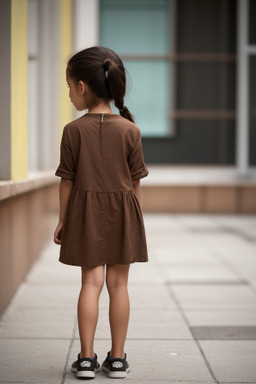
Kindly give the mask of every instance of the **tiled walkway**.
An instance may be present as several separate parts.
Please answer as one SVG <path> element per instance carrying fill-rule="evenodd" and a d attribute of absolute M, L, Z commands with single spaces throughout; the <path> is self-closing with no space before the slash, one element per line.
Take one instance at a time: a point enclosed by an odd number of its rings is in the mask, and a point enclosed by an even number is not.
<path fill-rule="evenodd" d="M 226 216 L 144 215 L 149 248 L 150 263 L 132 265 L 130 278 L 131 317 L 126 349 L 132 370 L 125 380 L 131 383 L 189 384 L 194 383 L 256 383 L 256 216 Z M 58 261 L 58 247 L 51 243 L 45 249 L 40 260 L 27 277 L 0 321 L 0 383 L 78 383 L 77 379 L 70 371 L 70 365 L 79 351 L 79 342 L 76 321 L 76 302 L 79 291 L 80 277 L 79 268 L 62 265 Z M 101 298 L 100 315 L 95 344 L 95 349 L 101 362 L 110 346 L 110 334 L 108 324 L 108 300 L 105 287 Z M 94 382 L 106 382 L 110 380 L 100 372 Z"/>

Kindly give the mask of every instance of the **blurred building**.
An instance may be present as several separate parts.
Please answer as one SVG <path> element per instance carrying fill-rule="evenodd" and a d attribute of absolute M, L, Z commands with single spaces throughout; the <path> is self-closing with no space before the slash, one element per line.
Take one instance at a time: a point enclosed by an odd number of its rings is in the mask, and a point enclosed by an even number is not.
<path fill-rule="evenodd" d="M 0 280 L 1 284 L 0 313 L 37 256 L 53 228 L 50 218 L 58 204 L 57 182 L 53 171 L 58 165 L 60 136 L 64 125 L 77 116 L 69 100 L 65 77 L 66 62 L 73 52 L 97 44 L 109 46 L 123 58 L 128 74 L 128 90 L 126 102 L 142 132 L 145 161 L 150 166 L 151 176 L 143 185 L 143 210 L 154 212 L 207 212 L 256 213 L 256 188 L 255 177 L 256 155 L 256 44 L 256 0 L 0 0 L 0 69 L 1 83 L 0 106 L 1 119 L 0 136 L 0 221 L 1 257 Z"/>

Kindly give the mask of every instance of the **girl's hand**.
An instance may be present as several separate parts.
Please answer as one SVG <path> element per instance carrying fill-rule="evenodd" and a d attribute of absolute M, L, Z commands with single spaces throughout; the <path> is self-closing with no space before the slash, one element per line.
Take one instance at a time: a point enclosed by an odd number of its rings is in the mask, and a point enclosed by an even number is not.
<path fill-rule="evenodd" d="M 54 240 L 55 244 L 60 245 L 61 243 L 61 238 L 63 223 L 61 222 L 59 222 L 54 233 Z"/>

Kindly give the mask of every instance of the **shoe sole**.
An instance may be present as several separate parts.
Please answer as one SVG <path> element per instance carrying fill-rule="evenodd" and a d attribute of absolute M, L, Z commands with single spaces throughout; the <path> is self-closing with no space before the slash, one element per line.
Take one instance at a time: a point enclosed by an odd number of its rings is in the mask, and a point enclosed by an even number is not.
<path fill-rule="evenodd" d="M 79 378 L 95 378 L 96 375 L 94 371 L 77 371 L 76 375 L 78 379 Z"/>
<path fill-rule="evenodd" d="M 108 377 L 111 378 L 117 378 L 115 379 L 125 378 L 130 371 L 130 367 L 125 371 L 119 371 L 119 372 L 117 371 L 113 372 L 108 370 L 107 368 L 103 367 L 102 366 L 102 371 L 103 371 L 108 374 Z"/>
<path fill-rule="evenodd" d="M 99 368 L 94 371 L 77 371 L 77 369 L 75 368 L 71 368 L 71 372 L 76 373 L 76 376 L 79 378 L 93 378 L 97 375 L 95 374 L 98 373 L 102 370 Z"/>
<path fill-rule="evenodd" d="M 94 371 L 76 371 L 76 374 L 77 378 L 95 378 L 96 374 L 100 372 L 100 369 L 98 369 Z M 72 372 L 74 372 L 73 370 Z"/>

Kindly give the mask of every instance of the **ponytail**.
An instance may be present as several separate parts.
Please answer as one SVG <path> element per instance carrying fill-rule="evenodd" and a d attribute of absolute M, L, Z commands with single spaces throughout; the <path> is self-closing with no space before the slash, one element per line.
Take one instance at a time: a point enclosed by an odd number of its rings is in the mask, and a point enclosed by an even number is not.
<path fill-rule="evenodd" d="M 106 84 L 108 88 L 110 94 L 115 103 L 115 106 L 119 109 L 120 115 L 134 123 L 134 119 L 128 108 L 124 104 L 124 98 L 126 87 L 126 81 L 125 70 L 120 58 L 120 62 L 119 66 L 115 61 L 109 58 L 104 61 L 104 67 L 106 80 Z"/>
<path fill-rule="evenodd" d="M 108 102 L 114 100 L 115 105 L 119 110 L 121 116 L 134 123 L 134 119 L 128 108 L 124 104 L 124 98 L 126 90 L 126 82 L 125 69 L 122 61 L 118 55 L 113 51 L 107 48 L 101 47 L 92 47 L 79 52 L 70 59 L 67 66 L 67 75 L 77 81 L 82 81 L 88 85 L 94 96 L 96 103 L 98 99 L 102 99 Z"/>
<path fill-rule="evenodd" d="M 121 111 L 120 109 L 120 115 L 125 118 L 129 120 L 134 123 L 135 122 L 134 119 L 133 115 L 132 115 L 129 110 L 125 105 Z"/>

